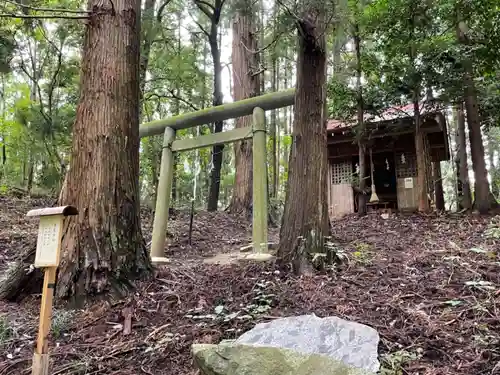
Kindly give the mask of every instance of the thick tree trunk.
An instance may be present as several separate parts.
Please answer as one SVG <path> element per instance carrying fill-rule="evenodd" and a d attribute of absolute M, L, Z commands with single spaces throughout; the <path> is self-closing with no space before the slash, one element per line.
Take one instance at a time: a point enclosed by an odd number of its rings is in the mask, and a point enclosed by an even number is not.
<path fill-rule="evenodd" d="M 63 243 L 65 252 L 60 266 L 56 293 L 58 297 L 98 294 L 112 292 L 122 294 L 130 289 L 134 277 L 150 275 L 151 266 L 140 229 L 138 178 L 139 174 L 139 60 L 140 2 L 136 0 L 116 0 L 113 4 L 92 0 L 89 7 L 94 13 L 87 27 L 84 42 L 82 65 L 81 94 L 73 131 L 73 150 L 67 183 L 61 204 L 72 204 L 80 210 L 79 216 L 66 221 Z M 106 111 L 98 110 L 106 107 Z"/>
<path fill-rule="evenodd" d="M 252 2 L 247 0 L 241 6 L 234 17 L 232 27 L 233 36 L 232 49 L 232 56 L 234 92 L 234 100 L 236 101 L 256 96 L 260 94 L 259 75 L 254 74 L 257 67 L 257 42 L 255 36 Z M 228 211 L 235 213 L 251 213 L 252 203 L 252 144 L 251 140 L 247 140 L 234 143 L 235 159 L 235 180 L 232 198 Z M 236 119 L 236 128 L 248 127 L 252 125 L 252 116 L 245 116 Z"/>
<path fill-rule="evenodd" d="M 473 207 L 481 213 L 487 213 L 491 208 L 491 196 L 489 184 L 487 177 L 487 170 L 485 160 L 485 155 L 478 109 L 477 102 L 477 95 L 471 72 L 472 68 L 468 69 L 466 66 L 466 71 L 464 75 L 464 79 L 465 101 L 467 113 L 467 121 L 469 132 L 469 137 L 471 149 L 471 155 L 472 163 L 475 179 Z"/>
<path fill-rule="evenodd" d="M 478 107 L 477 92 L 475 86 L 472 62 L 467 58 L 462 59 L 464 87 L 464 96 L 467 115 L 467 123 L 469 131 L 469 137 L 471 149 L 471 157 L 475 180 L 474 197 L 473 208 L 478 210 L 481 213 L 487 213 L 496 202 L 491 193 L 489 183 L 487 176 L 487 170 L 485 160 L 485 153 L 482 139 L 481 124 Z M 466 45 L 469 41 L 467 34 L 468 30 L 467 25 L 461 20 L 457 25 L 457 37 L 459 42 Z"/>
<path fill-rule="evenodd" d="M 457 106 L 457 146 L 458 150 L 457 154 L 458 164 L 458 173 L 460 184 L 460 196 L 459 206 L 467 210 L 472 209 L 472 199 L 469 179 L 469 175 L 466 144 L 465 123 L 464 107 L 462 103 Z"/>
<path fill-rule="evenodd" d="M 81 212 L 78 216 L 69 218 L 65 222 L 62 247 L 64 251 L 59 269 L 56 298 L 73 297 L 75 302 L 82 302 L 87 296 L 108 293 L 115 295 L 122 295 L 131 289 L 134 278 L 148 276 L 152 269 L 140 229 L 138 176 L 139 176 L 139 60 L 140 1 L 136 0 L 116 0 L 114 4 L 91 0 L 88 7 L 92 14 L 86 28 L 83 51 L 80 100 L 73 130 L 73 146 L 70 168 L 58 201 L 60 205 L 72 204 Z M 27 289 L 25 283 L 34 281 L 29 277 L 17 276 L 18 283 L 9 285 L 11 289 L 19 291 Z M 35 249 L 30 249 L 22 258 L 28 260 Z M 13 295 L 7 290 L 1 290 L 4 296 Z M 16 269 L 23 266 L 21 261 Z"/>
<path fill-rule="evenodd" d="M 292 263 L 295 273 L 301 273 L 306 262 L 311 260 L 314 253 L 325 253 L 325 239 L 329 234 L 327 198 L 327 162 L 325 103 L 326 97 L 326 46 L 323 20 L 325 9 L 319 9 L 321 3 L 314 3 L 314 5 L 308 4 L 298 25 L 298 37 L 299 41 L 297 63 L 297 76 L 292 150 L 290 154 L 288 184 L 278 252 L 278 256 L 283 264 Z"/>

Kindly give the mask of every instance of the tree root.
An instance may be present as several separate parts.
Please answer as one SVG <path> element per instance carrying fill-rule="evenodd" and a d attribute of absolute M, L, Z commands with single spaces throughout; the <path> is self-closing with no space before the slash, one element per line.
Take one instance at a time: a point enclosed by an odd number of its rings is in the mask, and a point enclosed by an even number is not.
<path fill-rule="evenodd" d="M 34 262 L 36 251 L 36 247 L 33 247 L 26 249 L 19 259 L 10 267 L 7 270 L 4 277 L 0 283 L 0 300 L 14 301 L 18 302 L 28 295 L 41 292 L 43 275 L 40 269 L 34 268 L 33 264 Z"/>

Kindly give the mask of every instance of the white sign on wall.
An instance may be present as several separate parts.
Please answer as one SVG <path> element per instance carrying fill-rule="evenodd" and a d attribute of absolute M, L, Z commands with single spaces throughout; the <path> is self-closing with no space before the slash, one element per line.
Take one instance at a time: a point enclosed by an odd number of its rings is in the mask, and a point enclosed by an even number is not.
<path fill-rule="evenodd" d="M 412 177 L 408 177 L 404 179 L 404 185 L 405 189 L 412 189 L 413 187 L 413 179 Z"/>

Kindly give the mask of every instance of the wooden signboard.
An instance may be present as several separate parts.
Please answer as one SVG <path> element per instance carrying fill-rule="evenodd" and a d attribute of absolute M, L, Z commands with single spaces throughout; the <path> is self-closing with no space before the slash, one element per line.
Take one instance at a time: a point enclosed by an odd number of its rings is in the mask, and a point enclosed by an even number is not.
<path fill-rule="evenodd" d="M 60 250 L 62 235 L 62 226 L 64 218 L 62 215 L 53 215 L 49 216 L 45 216 L 40 218 L 36 252 L 35 261 L 34 265 L 38 268 L 49 267 L 56 267 L 59 265 L 60 257 Z"/>
<path fill-rule="evenodd" d="M 36 348 L 33 358 L 32 371 L 32 375 L 49 375 L 49 358 L 47 337 L 50 331 L 53 298 L 56 280 L 56 274 L 60 259 L 62 234 L 64 218 L 66 216 L 78 214 L 78 210 L 72 206 L 63 206 L 32 210 L 28 212 L 27 217 L 40 217 L 39 229 L 35 259 L 35 267 L 40 268 L 44 268 L 44 279 L 41 304 L 39 329 Z"/>

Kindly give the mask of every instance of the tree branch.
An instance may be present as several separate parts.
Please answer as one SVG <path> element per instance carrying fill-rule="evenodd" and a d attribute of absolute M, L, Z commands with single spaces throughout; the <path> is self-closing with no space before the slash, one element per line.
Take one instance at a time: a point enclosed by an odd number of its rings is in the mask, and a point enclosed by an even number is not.
<path fill-rule="evenodd" d="M 29 15 L 17 14 L 11 13 L 13 14 L 0 14 L 0 18 L 9 18 L 30 19 L 88 19 L 91 17 L 87 16 L 75 16 L 53 15 Z"/>
<path fill-rule="evenodd" d="M 195 2 L 203 5 L 207 7 L 213 11 L 214 13 L 215 11 L 215 7 L 211 4 L 203 0 L 195 0 Z"/>
<path fill-rule="evenodd" d="M 278 42 L 279 37 L 286 33 L 283 31 L 277 35 L 276 36 L 273 41 L 272 41 L 267 45 L 257 50 L 253 50 L 247 47 L 243 41 L 241 41 L 241 45 L 249 52 L 255 54 L 261 53 L 274 45 Z"/>
<path fill-rule="evenodd" d="M 149 94 L 146 98 L 145 96 L 145 100 L 148 100 L 154 97 L 158 98 L 159 99 L 161 98 L 178 100 L 182 102 L 195 111 L 196 111 L 200 110 L 190 102 L 175 94 L 174 90 L 168 89 L 167 90 L 170 95 L 160 94 L 155 93 Z"/>
<path fill-rule="evenodd" d="M 157 22 L 160 24 L 162 20 L 163 14 L 163 12 L 166 7 L 171 1 L 172 0 L 167 0 L 159 7 L 157 15 Z"/>
<path fill-rule="evenodd" d="M 210 38 L 210 33 L 207 31 L 206 30 L 199 22 L 194 19 L 194 17 L 192 17 L 193 20 L 200 29 L 207 37 L 208 38 Z"/>
<path fill-rule="evenodd" d="M 6 2 L 14 5 L 19 7 L 23 9 L 27 9 L 35 11 L 46 12 L 53 12 L 74 13 L 79 14 L 82 13 L 88 14 L 92 12 L 90 12 L 86 10 L 75 10 L 56 8 L 39 8 L 27 5 L 11 0 L 3 0 Z"/>
<path fill-rule="evenodd" d="M 212 20 L 215 14 L 215 8 L 213 12 L 210 12 L 210 10 L 206 8 L 202 1 L 201 3 L 200 0 L 195 0 L 195 4 L 208 18 Z"/>

